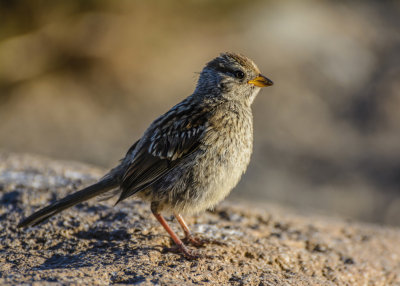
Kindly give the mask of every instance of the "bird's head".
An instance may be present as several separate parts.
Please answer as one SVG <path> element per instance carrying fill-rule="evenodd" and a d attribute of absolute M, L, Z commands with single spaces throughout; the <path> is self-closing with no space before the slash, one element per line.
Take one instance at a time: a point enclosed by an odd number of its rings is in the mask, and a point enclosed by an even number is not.
<path fill-rule="evenodd" d="M 233 53 L 223 53 L 218 57 L 209 62 L 204 68 L 200 75 L 196 90 L 196 93 L 201 94 L 206 96 L 219 97 L 229 100 L 235 100 L 251 104 L 258 93 L 261 87 L 271 86 L 273 82 L 261 74 L 254 62 L 245 56 Z"/>

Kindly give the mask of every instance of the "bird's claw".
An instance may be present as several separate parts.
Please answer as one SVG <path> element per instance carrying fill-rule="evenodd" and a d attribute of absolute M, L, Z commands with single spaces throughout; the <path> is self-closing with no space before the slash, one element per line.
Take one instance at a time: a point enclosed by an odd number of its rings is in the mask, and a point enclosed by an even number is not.
<path fill-rule="evenodd" d="M 170 252 L 183 254 L 184 257 L 190 260 L 194 260 L 202 257 L 199 253 L 193 250 L 188 249 L 184 244 L 180 244 L 182 245 L 176 245 L 172 247 L 163 249 L 167 252 Z"/>
<path fill-rule="evenodd" d="M 207 244 L 221 245 L 226 246 L 226 243 L 222 242 L 221 241 L 207 238 L 200 238 L 192 236 L 186 236 L 183 241 L 186 243 L 190 243 L 192 245 L 196 247 L 201 247 Z"/>
<path fill-rule="evenodd" d="M 188 243 L 196 247 L 201 247 L 208 243 L 209 241 L 208 239 L 196 238 L 198 237 L 191 236 L 187 236 L 182 240 L 186 243 Z"/>

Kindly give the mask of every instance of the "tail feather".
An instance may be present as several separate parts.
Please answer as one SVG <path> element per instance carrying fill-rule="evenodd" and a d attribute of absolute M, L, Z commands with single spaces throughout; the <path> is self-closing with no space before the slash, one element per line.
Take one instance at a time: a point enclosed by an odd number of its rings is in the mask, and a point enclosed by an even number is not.
<path fill-rule="evenodd" d="M 26 218 L 18 224 L 18 227 L 25 227 L 31 225 L 36 225 L 40 223 L 54 215 L 62 211 L 79 203 L 90 199 L 96 196 L 106 192 L 118 186 L 118 182 L 113 178 L 105 178 L 100 181 L 77 192 L 69 195 L 64 198 L 59 200 L 48 206 L 43 208 Z"/>

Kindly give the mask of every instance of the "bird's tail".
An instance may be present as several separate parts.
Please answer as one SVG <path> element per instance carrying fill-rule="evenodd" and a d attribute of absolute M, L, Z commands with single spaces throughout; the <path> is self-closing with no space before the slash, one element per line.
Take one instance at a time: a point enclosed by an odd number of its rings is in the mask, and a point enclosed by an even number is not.
<path fill-rule="evenodd" d="M 31 225 L 36 225 L 40 223 L 54 215 L 62 211 L 79 203 L 90 199 L 96 196 L 106 192 L 118 186 L 118 181 L 114 178 L 109 177 L 105 177 L 100 181 L 81 190 L 75 193 L 69 195 L 64 198 L 59 200 L 48 206 L 43 208 L 26 218 L 18 224 L 18 227 L 25 227 Z"/>

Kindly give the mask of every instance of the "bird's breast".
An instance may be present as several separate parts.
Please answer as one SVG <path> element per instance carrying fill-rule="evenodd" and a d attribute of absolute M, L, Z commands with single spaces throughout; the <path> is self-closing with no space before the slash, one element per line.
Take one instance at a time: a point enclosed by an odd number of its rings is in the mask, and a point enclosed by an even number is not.
<path fill-rule="evenodd" d="M 226 197 L 232 189 L 236 186 L 249 163 L 252 151 L 253 141 L 253 126 L 251 110 L 242 110 L 241 112 L 226 110 L 214 116 L 210 121 L 210 126 L 203 141 L 206 150 L 204 154 L 198 161 L 194 170 L 199 195 L 198 200 L 198 204 L 192 207 L 193 212 L 200 211 L 204 209 L 211 208 Z"/>

